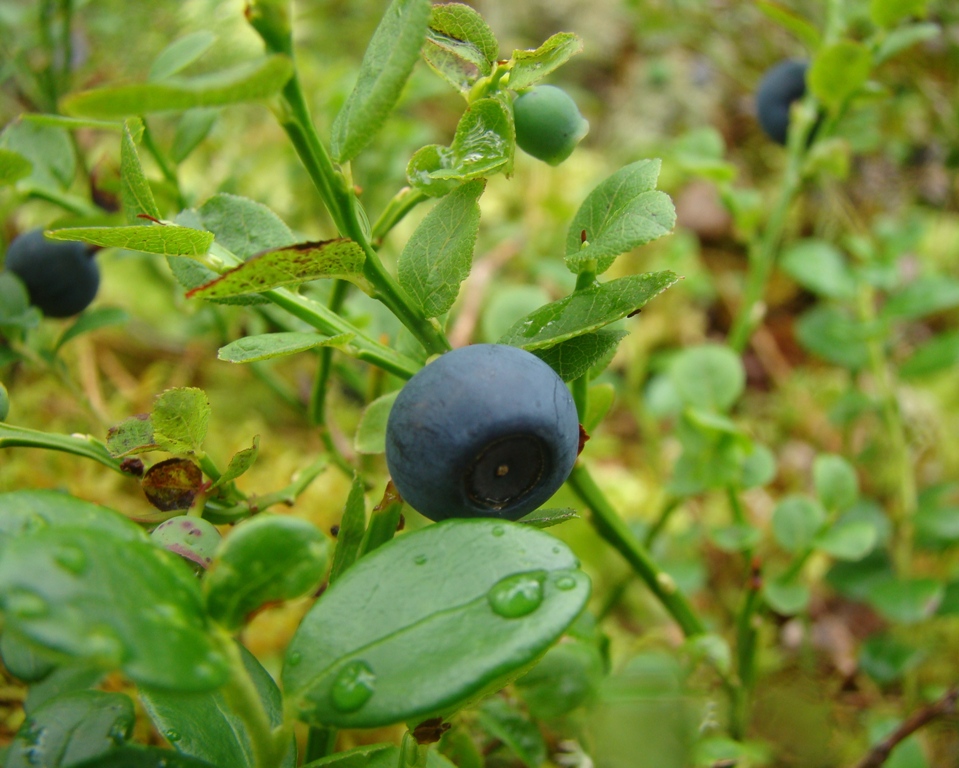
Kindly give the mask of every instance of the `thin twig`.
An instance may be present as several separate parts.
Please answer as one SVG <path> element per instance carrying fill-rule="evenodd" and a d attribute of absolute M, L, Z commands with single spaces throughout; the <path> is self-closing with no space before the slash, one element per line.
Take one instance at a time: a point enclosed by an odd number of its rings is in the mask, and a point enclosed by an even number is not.
<path fill-rule="evenodd" d="M 854 768 L 878 768 L 884 764 L 895 747 L 921 728 L 942 717 L 955 714 L 959 697 L 959 687 L 953 687 L 937 701 L 919 710 L 905 720 L 886 738 L 872 747 L 868 754 Z"/>

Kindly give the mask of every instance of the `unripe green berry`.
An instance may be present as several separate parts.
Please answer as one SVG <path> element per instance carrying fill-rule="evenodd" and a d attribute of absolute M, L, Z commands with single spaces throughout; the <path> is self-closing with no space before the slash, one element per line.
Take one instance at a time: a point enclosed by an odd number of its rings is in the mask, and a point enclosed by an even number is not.
<path fill-rule="evenodd" d="M 589 131 L 589 123 L 581 115 L 575 102 L 566 92 L 555 86 L 541 85 L 522 93 L 513 103 L 517 145 L 524 151 L 536 158 L 555 166 L 567 158 Z"/>

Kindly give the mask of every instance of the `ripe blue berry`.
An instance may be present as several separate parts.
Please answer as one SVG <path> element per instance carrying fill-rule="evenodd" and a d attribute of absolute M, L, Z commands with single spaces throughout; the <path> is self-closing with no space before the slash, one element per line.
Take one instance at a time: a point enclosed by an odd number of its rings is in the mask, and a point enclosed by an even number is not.
<path fill-rule="evenodd" d="M 90 247 L 83 243 L 47 240 L 41 229 L 35 229 L 21 235 L 13 240 L 7 250 L 4 264 L 5 268 L 19 277 L 25 285 L 32 303 L 47 317 L 60 318 L 73 316 L 84 310 L 95 298 L 99 285 L 99 270 Z"/>
<path fill-rule="evenodd" d="M 514 100 L 513 106 L 517 145 L 524 151 L 534 157 L 555 166 L 567 158 L 588 132 L 589 124 L 581 115 L 575 102 L 566 92 L 555 86 L 541 85 L 524 92 Z"/>
<path fill-rule="evenodd" d="M 770 138 L 780 144 L 785 145 L 787 140 L 791 105 L 806 94 L 806 74 L 808 67 L 808 62 L 800 60 L 785 60 L 768 69 L 761 80 L 756 93 L 756 102 L 758 119 L 763 130 Z"/>
<path fill-rule="evenodd" d="M 579 425 L 575 404 L 565 384 L 548 365 L 526 350 L 503 345 L 479 344 L 446 353 L 417 373 L 400 391 L 387 421 L 386 458 L 392 479 L 403 499 L 426 517 L 436 521 L 452 517 L 495 517 L 516 520 L 540 506 L 556 492 L 571 472 L 579 450 Z"/>

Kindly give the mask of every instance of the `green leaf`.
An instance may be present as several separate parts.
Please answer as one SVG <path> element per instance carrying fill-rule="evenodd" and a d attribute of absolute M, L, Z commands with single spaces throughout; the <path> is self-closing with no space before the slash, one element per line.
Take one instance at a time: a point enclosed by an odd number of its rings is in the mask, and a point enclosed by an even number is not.
<path fill-rule="evenodd" d="M 938 580 L 927 578 L 902 579 L 891 578 L 874 583 L 868 593 L 868 601 L 886 619 L 903 624 L 915 624 L 932 616 L 936 611 L 944 595 L 944 584 Z"/>
<path fill-rule="evenodd" d="M 357 559 L 366 526 L 364 487 L 362 480 L 359 476 L 355 476 L 348 496 L 343 515 L 341 519 L 328 582 L 332 584 L 352 566 Z"/>
<path fill-rule="evenodd" d="M 250 448 L 246 448 L 239 451 L 233 455 L 226 469 L 212 487 L 214 488 L 223 486 L 233 481 L 247 472 L 255 462 L 258 456 L 259 448 L 259 435 L 255 435 L 252 440 L 252 444 Z"/>
<path fill-rule="evenodd" d="M 815 51 L 819 46 L 821 38 L 818 29 L 811 23 L 790 9 L 778 3 L 767 0 L 757 0 L 757 7 L 768 17 L 790 32 L 798 39 L 811 51 Z"/>
<path fill-rule="evenodd" d="M 591 433 L 602 421 L 611 409 L 616 397 L 616 388 L 610 383 L 601 383 L 589 387 L 589 402 L 583 426 L 587 433 Z"/>
<path fill-rule="evenodd" d="M 916 349 L 913 353 L 900 367 L 900 374 L 905 378 L 917 378 L 950 370 L 959 363 L 959 331 L 952 331 L 937 335 L 927 342 Z"/>
<path fill-rule="evenodd" d="M 495 64 L 499 58 L 499 46 L 494 34 L 480 14 L 468 5 L 454 2 L 432 6 L 429 24 L 430 31 L 441 34 L 449 38 L 469 44 L 479 51 L 489 65 Z M 490 70 L 483 74 L 489 74 Z"/>
<path fill-rule="evenodd" d="M 745 387 L 745 370 L 739 356 L 729 347 L 711 344 L 684 349 L 672 360 L 668 373 L 674 388 L 684 404 L 691 407 L 721 413 L 728 411 L 743 394 Z"/>
<path fill-rule="evenodd" d="M 258 202 L 242 197 L 225 193 L 218 193 L 204 202 L 196 211 L 204 228 L 214 233 L 217 242 L 241 259 L 247 259 L 259 253 L 282 248 L 296 243 L 297 238 L 287 225 L 272 210 Z"/>
<path fill-rule="evenodd" d="M 920 662 L 923 654 L 917 649 L 901 642 L 889 634 L 881 633 L 867 638 L 861 646 L 858 659 L 859 667 L 881 685 L 888 685 L 899 680 Z"/>
<path fill-rule="evenodd" d="M 398 260 L 398 280 L 427 318 L 439 317 L 451 308 L 459 292 L 460 285 L 470 272 L 474 247 L 479 228 L 480 212 L 478 201 L 485 188 L 485 181 L 476 180 L 463 185 L 440 201 L 426 216 L 409 239 Z"/>
<path fill-rule="evenodd" d="M 16 154 L 31 164 L 31 169 L 27 177 L 39 187 L 60 190 L 68 189 L 74 179 L 77 164 L 75 151 L 69 133 L 61 127 L 46 125 L 19 118 L 8 123 L 0 135 L 0 149 Z M 22 163 L 17 164 L 22 168 Z"/>
<path fill-rule="evenodd" d="M 121 471 L 120 464 L 110 453 L 104 444 L 89 435 L 67 435 L 51 433 L 0 423 L 0 448 L 21 447 L 41 448 L 64 452 L 94 460 L 115 471 Z"/>
<path fill-rule="evenodd" d="M 61 109 L 66 115 L 114 118 L 168 111 L 182 111 L 190 109 L 264 100 L 279 93 L 293 73 L 293 64 L 287 56 L 273 55 L 263 59 L 244 63 L 222 71 L 189 78 L 170 78 L 161 82 L 113 86 L 68 95 L 61 103 Z"/>
<path fill-rule="evenodd" d="M 320 347 L 343 347 L 354 337 L 350 332 L 331 337 L 316 333 L 304 332 L 275 332 L 243 337 L 220 348 L 217 355 L 220 360 L 236 363 L 249 363 L 298 353 Z"/>
<path fill-rule="evenodd" d="M 204 760 L 215 765 L 233 768 L 251 768 L 256 764 L 245 721 L 232 708 L 221 690 L 201 692 L 180 692 L 141 688 L 138 693 L 150 718 L 159 732 L 178 752 Z M 243 665 L 255 688 L 272 727 L 282 725 L 282 699 L 280 691 L 270 675 L 250 652 L 238 644 L 238 648 Z M 277 768 L 292 768 L 295 764 L 295 747 L 293 745 Z"/>
<path fill-rule="evenodd" d="M 8 626 L 40 647 L 65 659 L 88 662 L 105 670 L 119 669 L 138 684 L 181 690 L 208 690 L 223 683 L 229 671 L 209 632 L 197 580 L 190 569 L 176 555 L 147 542 L 122 539 L 95 531 L 69 527 L 50 527 L 18 539 L 17 546 L 0 549 L 0 603 Z"/>
<path fill-rule="evenodd" d="M 571 223 L 566 240 L 566 265 L 575 273 L 590 271 L 601 274 L 611 266 L 617 256 L 670 233 L 675 225 L 675 209 L 668 195 L 655 189 L 661 166 L 661 160 L 639 160 L 617 171 L 595 188 L 586 198 Z M 588 245 L 584 246 L 582 238 L 584 231 Z"/>
<path fill-rule="evenodd" d="M 777 613 L 787 616 L 794 615 L 804 610 L 808 605 L 811 598 L 810 588 L 797 579 L 785 580 L 780 577 L 763 581 L 763 596 L 767 604 Z"/>
<path fill-rule="evenodd" d="M 770 449 L 763 445 L 754 442 L 751 450 L 745 456 L 742 463 L 742 474 L 736 486 L 741 489 L 746 489 L 764 486 L 769 483 L 775 478 L 777 466 L 775 456 Z"/>
<path fill-rule="evenodd" d="M 131 737 L 135 720 L 134 706 L 130 698 L 124 694 L 95 691 L 77 691 L 56 697 L 34 710 L 20 728 L 9 747 L 4 764 L 5 768 L 55 768 L 72 766 L 110 751 Z"/>
<path fill-rule="evenodd" d="M 854 561 L 861 560 L 872 551 L 877 542 L 878 533 L 874 525 L 866 521 L 852 521 L 843 523 L 838 523 L 815 537 L 813 544 L 815 548 L 826 553 L 839 560 Z"/>
<path fill-rule="evenodd" d="M 185 387 L 166 390 L 156 398 L 151 416 L 155 440 L 162 449 L 171 453 L 190 453 L 199 452 L 206 436 L 210 414 L 210 405 L 205 393 L 202 389 Z"/>
<path fill-rule="evenodd" d="M 593 365 L 613 352 L 621 340 L 627 336 L 629 332 L 604 329 L 592 333 L 581 335 L 547 348 L 534 350 L 534 354 L 553 368 L 564 382 L 570 382 L 581 377 L 589 372 Z"/>
<path fill-rule="evenodd" d="M 638 275 L 632 275 L 597 284 L 539 308 L 517 322 L 498 342 L 531 350 L 546 348 L 575 337 L 590 333 L 634 313 L 649 301 L 675 283 L 679 278 L 672 272 L 665 271 Z"/>
<path fill-rule="evenodd" d="M 320 598 L 301 623 L 288 648 L 283 673 L 284 689 L 298 717 L 309 723 L 349 727 L 372 727 L 445 714 L 498 688 L 520 674 L 548 648 L 580 613 L 590 592 L 589 582 L 571 551 L 561 541 L 532 527 L 484 519 L 448 520 L 396 538 L 358 561 Z"/>
<path fill-rule="evenodd" d="M 604 675 L 604 664 L 602 656 L 596 645 L 567 637 L 564 641 L 550 648 L 541 660 L 527 673 L 515 682 L 515 688 L 526 703 L 531 715 L 539 719 L 552 719 L 563 716 L 588 700 L 598 687 Z"/>
<path fill-rule="evenodd" d="M 872 68 L 872 56 L 866 45 L 850 40 L 841 40 L 827 47 L 820 49 L 816 54 L 807 76 L 808 87 L 817 99 L 834 112 L 841 108 L 846 101 L 854 95 L 865 85 Z"/>
<path fill-rule="evenodd" d="M 739 552 L 754 548 L 761 541 L 761 532 L 752 525 L 744 524 L 733 524 L 710 531 L 710 538 L 717 547 L 728 552 Z"/>
<path fill-rule="evenodd" d="M 850 300 L 856 297 L 857 281 L 844 256 L 840 250 L 827 241 L 812 239 L 805 239 L 792 244 L 784 250 L 780 262 L 782 269 L 800 285 L 818 295 L 833 298 Z"/>
<path fill-rule="evenodd" d="M 238 266 L 220 275 L 206 284 L 187 291 L 187 298 L 217 299 L 267 291 L 277 288 L 325 278 L 350 280 L 365 290 L 368 286 L 362 271 L 366 253 L 359 244 L 345 237 L 326 241 L 301 243 L 277 250 L 270 250 L 252 257 Z"/>
<path fill-rule="evenodd" d="M 493 698 L 485 700 L 476 711 L 478 723 L 485 732 L 502 742 L 528 768 L 539 768 L 546 761 L 547 755 L 546 745 L 538 726 L 504 699 Z"/>
<path fill-rule="evenodd" d="M 286 601 L 303 595 L 317 587 L 326 569 L 328 556 L 328 541 L 316 526 L 304 520 L 289 516 L 264 513 L 237 525 L 219 548 L 203 582 L 208 612 L 213 619 L 231 631 L 237 630 L 254 611 L 268 603 Z"/>
<path fill-rule="evenodd" d="M 465 95 L 469 93 L 471 87 L 481 76 L 489 76 L 498 58 L 499 47 L 494 35 L 480 14 L 470 7 L 460 3 L 446 3 L 432 6 L 428 30 L 421 54 L 424 59 L 433 70 Z"/>
<path fill-rule="evenodd" d="M 130 744 L 119 747 L 91 760 L 75 764 L 69 768 L 218 768 L 205 761 L 179 754 L 170 750 L 157 747 L 150 747 Z"/>
<path fill-rule="evenodd" d="M 882 308 L 881 317 L 894 320 L 914 320 L 947 310 L 953 309 L 959 305 L 959 281 L 946 275 L 928 275 L 914 280 L 899 291 L 890 296 Z"/>
<path fill-rule="evenodd" d="M 774 509 L 772 520 L 772 528 L 774 536 L 778 543 L 789 552 L 798 553 L 811 545 L 814 538 L 826 519 L 826 514 L 817 501 L 804 496 L 790 495 L 781 500 Z"/>
<path fill-rule="evenodd" d="M 107 435 L 107 448 L 112 456 L 119 458 L 155 450 L 159 447 L 154 435 L 152 422 L 148 414 L 142 414 L 125 419 L 119 424 L 110 428 Z"/>
<path fill-rule="evenodd" d="M 57 667 L 56 663 L 41 652 L 24 638 L 8 629 L 0 635 L 0 655 L 4 667 L 12 676 L 25 683 L 37 683 L 48 677 Z"/>
<path fill-rule="evenodd" d="M 23 121 L 46 126 L 50 126 L 72 130 L 83 128 L 122 132 L 123 126 L 122 122 L 115 120 L 101 120 L 82 118 L 67 117 L 63 115 L 55 114 L 30 113 L 19 116 Z"/>
<path fill-rule="evenodd" d="M 880 332 L 881 328 L 879 324 L 867 325 L 858 321 L 844 308 L 827 305 L 819 305 L 803 314 L 797 322 L 795 327 L 797 339 L 803 348 L 827 361 L 854 371 L 862 369 L 868 364 L 869 354 L 867 342 L 874 335 Z"/>
<path fill-rule="evenodd" d="M 57 229 L 46 232 L 48 237 L 55 240 L 76 241 L 84 242 L 103 247 L 113 247 L 154 254 L 196 257 L 205 256 L 214 240 L 212 233 L 170 224 L 148 224 L 117 227 L 81 227 Z"/>
<path fill-rule="evenodd" d="M 510 70 L 508 84 L 511 89 L 518 90 L 528 87 L 545 77 L 584 49 L 582 41 L 577 35 L 567 32 L 562 32 L 552 35 L 536 50 L 514 50 L 509 66 Z"/>
<path fill-rule="evenodd" d="M 207 136 L 213 127 L 219 115 L 219 111 L 215 108 L 195 108 L 184 112 L 178 120 L 169 152 L 170 159 L 177 164 L 182 163 L 199 145 Z"/>
<path fill-rule="evenodd" d="M 555 526 L 573 519 L 578 519 L 580 516 L 575 510 L 566 508 L 554 509 L 549 509 L 541 508 L 530 513 L 516 521 L 518 523 L 535 527 L 539 529 L 543 529 Z"/>
<path fill-rule="evenodd" d="M 68 664 L 56 668 L 41 681 L 31 685 L 24 704 L 24 712 L 28 715 L 55 698 L 67 693 L 87 690 L 96 685 L 104 676 L 103 671 L 87 665 Z"/>
<path fill-rule="evenodd" d="M 31 161 L 18 152 L 7 149 L 0 148 L 0 185 L 10 185 L 21 179 L 30 175 L 33 167 Z"/>
<path fill-rule="evenodd" d="M 870 0 L 869 7 L 870 16 L 876 25 L 880 27 L 894 27 L 903 20 L 910 17 L 925 17 L 927 10 L 927 0 Z"/>
<path fill-rule="evenodd" d="M 104 307 L 86 310 L 83 314 L 62 333 L 54 346 L 54 351 L 57 351 L 70 341 L 82 335 L 104 327 L 125 324 L 129 319 L 129 315 L 124 309 Z"/>
<path fill-rule="evenodd" d="M 401 748 L 393 744 L 375 744 L 362 746 L 336 753 L 304 765 L 302 768 L 395 768 L 400 764 Z M 425 768 L 457 768 L 437 751 L 431 749 L 427 752 Z"/>
<path fill-rule="evenodd" d="M 191 65 L 213 46 L 216 41 L 216 35 L 207 30 L 201 30 L 186 35 L 174 41 L 165 47 L 157 56 L 150 68 L 148 79 L 152 81 L 158 81 L 166 79 Z"/>
<path fill-rule="evenodd" d="M 875 53 L 876 64 L 882 63 L 916 44 L 938 37 L 943 32 L 937 24 L 930 22 L 906 25 L 893 30 L 883 39 Z"/>
<path fill-rule="evenodd" d="M 844 457 L 833 454 L 819 454 L 813 462 L 813 478 L 817 496 L 824 507 L 830 512 L 840 512 L 852 506 L 859 497 L 859 486 L 858 479 L 855 469 Z"/>
<path fill-rule="evenodd" d="M 82 528 L 117 539 L 146 541 L 147 537 L 142 528 L 114 510 L 76 498 L 62 492 L 51 490 L 20 490 L 0 494 L 0 547 L 16 537 L 50 527 L 73 527 Z"/>
<path fill-rule="evenodd" d="M 515 134 L 511 112 L 499 98 L 485 98 L 473 102 L 460 120 L 451 146 L 428 145 L 415 152 L 408 165 L 407 173 L 411 186 L 430 196 L 442 196 L 466 181 L 487 177 L 497 173 L 510 173 L 512 169 Z"/>
<path fill-rule="evenodd" d="M 385 452 L 385 438 L 387 421 L 394 402 L 399 393 L 398 389 L 372 401 L 363 411 L 354 438 L 354 449 L 360 454 L 381 454 Z"/>
<path fill-rule="evenodd" d="M 141 214 L 157 222 L 161 217 L 151 189 L 142 169 L 136 145 L 141 139 L 144 128 L 141 118 L 131 118 L 125 121 L 121 141 L 121 198 L 125 217 L 128 223 L 145 223 L 140 220 Z"/>
<path fill-rule="evenodd" d="M 382 126 L 395 105 L 419 55 L 425 38 L 430 17 L 431 3 L 427 0 L 393 0 L 385 12 L 368 46 L 361 64 L 356 84 L 332 126 L 332 153 L 335 160 L 341 163 L 351 160 L 369 143 Z"/>

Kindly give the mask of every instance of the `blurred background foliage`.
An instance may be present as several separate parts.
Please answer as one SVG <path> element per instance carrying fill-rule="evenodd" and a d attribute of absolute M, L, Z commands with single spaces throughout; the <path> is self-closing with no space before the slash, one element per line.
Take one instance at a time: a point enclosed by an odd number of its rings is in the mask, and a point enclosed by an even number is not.
<path fill-rule="evenodd" d="M 650 156 L 664 159 L 660 186 L 674 198 L 679 222 L 674 234 L 621 259 L 611 276 L 670 268 L 686 278 L 628 323 L 630 333 L 602 378 L 616 394 L 611 413 L 594 432 L 586 454 L 607 494 L 641 534 L 660 512 L 681 446 L 669 413 L 656 408 L 656 380 L 679 349 L 725 338 L 741 292 L 750 230 L 762 222 L 781 182 L 785 151 L 760 133 L 752 92 L 765 69 L 784 58 L 808 56 L 801 43 L 753 3 L 734 0 L 485 0 L 474 2 L 508 51 L 536 46 L 554 31 L 574 31 L 584 39 L 584 52 L 549 79 L 572 93 L 592 128 L 570 160 L 555 169 L 520 155 L 512 178 L 494 177 L 484 197 L 474 273 L 462 292 L 450 326 L 456 343 L 494 340 L 515 318 L 574 286 L 562 262 L 567 223 L 590 188 L 624 164 Z M 959 680 L 959 589 L 948 586 L 934 620 L 897 624 L 858 598 L 853 586 L 869 579 L 869 558 L 848 573 L 815 555 L 807 569 L 813 593 L 807 610 L 795 616 L 773 614 L 761 626 L 757 696 L 745 746 L 732 747 L 718 738 L 725 704 L 716 678 L 695 657 L 642 585 L 582 520 L 552 530 L 572 544 L 594 580 L 593 614 L 607 640 L 609 674 L 586 664 L 587 704 L 555 717 L 545 709 L 542 735 L 555 764 L 585 766 L 577 744 L 600 766 L 719 765 L 732 749 L 744 764 L 824 767 L 851 764 L 891 725 Z M 204 387 L 214 408 L 208 452 L 226 458 L 261 434 L 261 458 L 240 483 L 247 492 L 280 486 L 321 447 L 303 417 L 314 365 L 308 354 L 257 368 L 216 361 L 216 347 L 264 322 L 241 309 L 187 303 L 162 263 L 142 253 L 107 251 L 100 255 L 104 281 L 97 305 L 121 307 L 132 315 L 129 324 L 81 338 L 66 351 L 63 376 L 23 365 L 9 371 L 13 424 L 103 437 L 108 426 L 149 408 L 156 393 L 173 386 Z M 904 285 L 924 274 L 959 274 L 959 4 L 933 0 L 927 16 L 942 32 L 887 61 L 874 72 L 875 97 L 858 101 L 840 125 L 841 152 L 822 158 L 824 172 L 808 183 L 790 218 L 786 240 L 867 238 L 887 251 L 891 285 Z M 778 499 L 810 490 L 813 459 L 820 453 L 841 453 L 856 467 L 862 499 L 881 517 L 898 484 L 869 374 L 848 363 L 849 344 L 823 348 L 815 331 L 804 338 L 797 321 L 820 301 L 812 290 L 779 270 L 767 290 L 768 314 L 744 358 L 748 389 L 732 410 L 737 424 L 776 456 L 775 479 L 743 494 L 751 523 L 767 532 L 756 553 L 774 561 L 781 552 L 768 532 Z M 73 90 L 144 78 L 157 54 L 175 38 L 200 29 L 214 30 L 218 41 L 194 68 L 210 71 L 260 55 L 261 44 L 243 19 L 243 2 L 78 0 L 72 39 Z M 244 195 L 272 207 L 304 240 L 331 237 L 333 228 L 280 129 L 262 105 L 224 109 L 206 139 L 180 168 L 181 193 L 190 206 L 220 191 Z M 916 549 L 916 570 L 955 586 L 959 572 L 959 387 L 955 362 L 897 381 L 896 392 L 919 489 L 930 489 L 945 513 Z M 730 514 L 722 492 L 683 497 L 653 552 L 721 635 L 729 633 L 744 587 L 742 558 L 710 536 Z M 349 93 L 360 58 L 385 4 L 379 0 L 314 0 L 295 4 L 296 53 L 321 136 Z M 464 106 L 458 95 L 420 64 L 387 128 L 352 167 L 372 217 L 404 183 L 407 159 L 420 145 L 448 142 Z M 52 1 L 8 0 L 0 5 L 0 125 L 24 111 L 51 111 L 37 14 L 57 9 Z M 19 450 L 0 455 L 0 488 L 59 487 L 135 516 L 148 507 L 136 484 L 69 455 Z M 355 456 L 350 443 L 364 402 L 388 384 L 345 361 L 333 404 L 335 439 L 370 481 L 369 502 L 378 501 L 386 478 L 381 457 Z M 886 764 L 900 768 L 959 765 L 959 732 L 955 718 L 936 724 L 900 747 Z M 119 145 L 113 132 L 82 130 L 75 135 L 85 166 L 73 183 L 78 195 L 118 174 Z M 959 330 L 959 310 L 948 308 L 896 326 L 886 341 L 891 363 L 905 362 L 922 343 Z M 248 646 L 272 668 L 305 606 L 300 603 L 263 612 L 243 634 Z M 331 467 L 290 510 L 330 530 L 341 514 L 350 478 Z M 19 231 L 63 220 L 60 207 L 0 190 L 0 234 L 7 243 Z M 355 319 L 379 334 L 397 332 L 385 313 L 358 296 L 349 305 Z M 425 211 L 415 211 L 381 246 L 389 264 Z M 176 194 L 144 156 L 162 211 L 176 213 Z M 868 0 L 847 0 L 853 36 L 870 28 Z M 491 737 L 484 764 L 517 765 L 517 752 Z M 821 26 L 825 2 L 796 1 L 781 5 Z M 174 139 L 175 119 L 157 115 L 150 126 L 164 147 Z M 4 702 L 6 736 L 16 730 L 16 707 Z M 346 745 L 374 738 L 358 732 L 344 735 Z M 40 332 L 55 337 L 63 327 L 48 321 Z M 575 498 L 561 491 L 557 504 L 576 507 Z"/>

